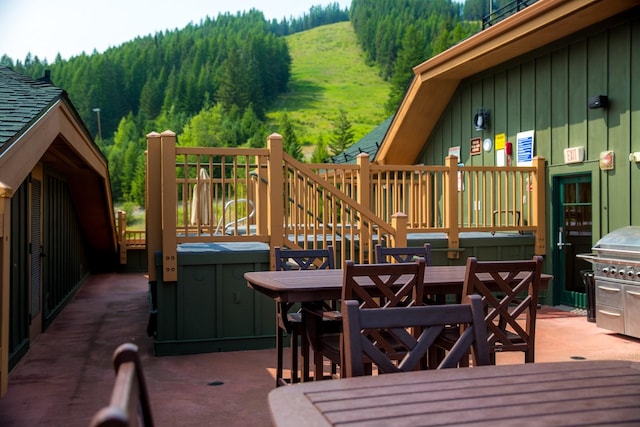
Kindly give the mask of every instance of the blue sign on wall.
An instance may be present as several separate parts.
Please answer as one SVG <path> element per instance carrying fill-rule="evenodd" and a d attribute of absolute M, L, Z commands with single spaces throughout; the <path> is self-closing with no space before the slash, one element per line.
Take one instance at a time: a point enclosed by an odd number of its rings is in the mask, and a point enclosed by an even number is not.
<path fill-rule="evenodd" d="M 516 146 L 517 154 L 517 166 L 531 166 L 533 157 L 534 145 L 534 130 L 529 130 L 531 131 L 519 132 L 517 135 Z"/>

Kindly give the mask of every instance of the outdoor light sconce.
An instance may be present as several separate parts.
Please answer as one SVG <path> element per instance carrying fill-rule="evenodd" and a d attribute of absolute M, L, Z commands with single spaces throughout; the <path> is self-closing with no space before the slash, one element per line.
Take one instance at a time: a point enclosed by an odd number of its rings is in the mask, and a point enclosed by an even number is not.
<path fill-rule="evenodd" d="M 473 123 L 475 127 L 475 130 L 478 131 L 486 130 L 488 126 L 489 118 L 489 113 L 482 108 L 480 108 L 473 118 Z"/>
<path fill-rule="evenodd" d="M 606 108 L 608 105 L 608 97 L 605 95 L 599 95 L 591 97 L 588 100 L 588 107 L 589 109 L 593 109 Z"/>

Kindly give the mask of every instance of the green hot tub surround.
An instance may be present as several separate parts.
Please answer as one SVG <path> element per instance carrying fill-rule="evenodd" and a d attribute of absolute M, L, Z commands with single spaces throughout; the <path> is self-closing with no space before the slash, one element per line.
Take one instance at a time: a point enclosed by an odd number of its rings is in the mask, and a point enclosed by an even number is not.
<path fill-rule="evenodd" d="M 157 310 L 154 350 L 157 356 L 269 348 L 275 347 L 275 310 L 273 300 L 250 289 L 243 276 L 246 271 L 269 270 L 269 246 L 263 243 L 234 242 L 230 243 L 184 244 L 178 246 L 178 282 L 162 282 L 161 252 L 156 254 L 157 283 L 151 283 L 153 305 Z"/>

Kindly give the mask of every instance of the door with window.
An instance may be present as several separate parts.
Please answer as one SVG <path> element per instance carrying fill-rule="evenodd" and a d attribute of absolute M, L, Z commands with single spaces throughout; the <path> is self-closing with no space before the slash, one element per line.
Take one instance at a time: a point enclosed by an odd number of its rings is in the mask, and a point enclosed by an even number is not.
<path fill-rule="evenodd" d="M 592 269 L 591 264 L 582 259 L 576 258 L 577 254 L 590 253 L 592 244 L 592 192 L 591 173 L 585 174 L 562 176 L 553 177 L 553 202 L 552 209 L 554 237 L 553 245 L 554 303 L 581 308 L 586 308 L 586 293 L 581 271 Z"/>

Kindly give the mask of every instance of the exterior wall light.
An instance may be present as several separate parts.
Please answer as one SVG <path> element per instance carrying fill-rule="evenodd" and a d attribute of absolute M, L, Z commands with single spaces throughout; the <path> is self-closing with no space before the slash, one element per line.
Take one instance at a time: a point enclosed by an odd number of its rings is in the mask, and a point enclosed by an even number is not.
<path fill-rule="evenodd" d="M 488 129 L 489 117 L 489 113 L 484 108 L 480 108 L 476 114 L 474 115 L 473 122 L 476 131 L 482 131 Z"/>
<path fill-rule="evenodd" d="M 593 96 L 588 99 L 588 107 L 589 109 L 593 109 L 606 108 L 608 105 L 608 97 L 605 95 L 596 95 L 598 96 Z"/>

